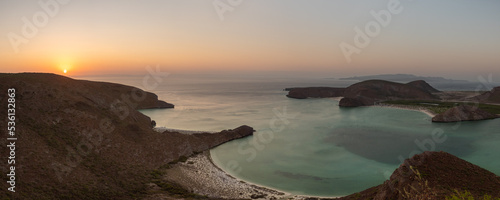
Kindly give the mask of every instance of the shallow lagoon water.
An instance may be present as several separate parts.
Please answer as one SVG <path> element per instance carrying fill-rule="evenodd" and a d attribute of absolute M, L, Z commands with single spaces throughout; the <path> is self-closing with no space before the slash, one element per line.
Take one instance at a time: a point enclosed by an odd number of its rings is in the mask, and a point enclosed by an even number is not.
<path fill-rule="evenodd" d="M 372 107 L 349 109 L 338 108 L 338 102 L 328 99 L 319 100 L 302 100 L 304 104 L 311 104 L 305 107 L 298 106 L 294 111 L 302 114 L 281 132 L 275 132 L 273 141 L 260 150 L 255 144 L 259 142 L 259 133 L 269 129 L 264 128 L 257 131 L 255 136 L 225 144 L 212 150 L 212 156 L 216 163 L 231 174 L 241 179 L 289 192 L 297 194 L 324 196 L 340 196 L 358 192 L 381 183 L 388 178 L 403 160 L 414 154 L 427 150 L 446 151 L 479 165 L 498 174 L 500 162 L 494 157 L 500 148 L 495 144 L 499 143 L 499 119 L 481 122 L 467 122 L 456 124 L 434 124 L 430 122 L 430 117 L 420 112 L 389 108 Z M 433 139 L 433 133 L 443 133 L 437 141 Z M 250 152 L 252 148 L 258 153 L 254 159 Z"/>
<path fill-rule="evenodd" d="M 244 124 L 254 127 L 257 131 L 253 136 L 229 142 L 211 150 L 212 158 L 216 164 L 230 174 L 242 180 L 296 194 L 323 196 L 343 196 L 383 183 L 400 164 L 401 160 L 424 150 L 444 150 L 500 175 L 500 160 L 497 155 L 500 150 L 500 120 L 443 124 L 431 123 L 429 116 L 420 112 L 393 108 L 367 107 L 350 109 L 338 107 L 338 101 L 331 99 L 313 99 L 299 100 L 286 98 L 283 88 L 298 86 L 345 86 L 351 83 L 328 80 L 288 80 L 236 79 L 207 79 L 176 77 L 170 77 L 161 86 L 153 90 L 162 99 L 175 104 L 176 109 L 144 110 L 140 111 L 157 121 L 157 125 L 177 129 L 216 131 L 235 128 Z M 124 83 L 141 87 L 141 78 L 121 80 L 105 77 L 98 80 Z M 436 142 L 433 138 L 432 133 L 443 133 L 444 142 Z"/>

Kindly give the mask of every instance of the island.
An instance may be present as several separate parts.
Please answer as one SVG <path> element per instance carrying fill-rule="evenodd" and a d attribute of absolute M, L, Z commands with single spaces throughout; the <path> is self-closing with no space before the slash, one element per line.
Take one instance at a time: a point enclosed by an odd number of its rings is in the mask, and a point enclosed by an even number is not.
<path fill-rule="evenodd" d="M 455 91 L 445 92 L 437 90 L 424 80 L 417 80 L 406 83 L 401 83 L 382 80 L 366 80 L 354 84 L 346 88 L 324 87 L 296 88 L 287 88 L 288 93 L 287 97 L 296 99 L 317 98 L 329 98 L 336 97 L 341 98 L 338 106 L 343 107 L 378 106 L 393 106 L 413 109 L 424 110 L 433 115 L 433 122 L 444 122 L 473 121 L 498 118 L 500 113 L 500 87 L 496 87 L 489 91 L 479 94 L 477 92 L 463 91 L 465 92 Z"/>

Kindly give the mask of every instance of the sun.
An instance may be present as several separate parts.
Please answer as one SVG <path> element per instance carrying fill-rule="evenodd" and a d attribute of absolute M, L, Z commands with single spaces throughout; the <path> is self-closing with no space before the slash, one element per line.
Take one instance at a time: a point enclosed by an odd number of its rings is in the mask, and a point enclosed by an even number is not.
<path fill-rule="evenodd" d="M 67 69 L 65 69 L 62 71 L 66 74 L 67 73 Z"/>

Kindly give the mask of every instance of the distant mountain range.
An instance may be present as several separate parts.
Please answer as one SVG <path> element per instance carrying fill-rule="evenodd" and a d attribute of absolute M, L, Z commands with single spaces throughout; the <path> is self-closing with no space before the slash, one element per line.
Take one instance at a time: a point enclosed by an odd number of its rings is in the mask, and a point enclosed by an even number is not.
<path fill-rule="evenodd" d="M 418 80 L 423 80 L 427 82 L 446 82 L 451 83 L 449 82 L 460 83 L 468 83 L 468 81 L 462 80 L 458 80 L 448 79 L 441 77 L 428 77 L 418 76 L 410 74 L 381 74 L 381 75 L 359 76 L 350 77 L 346 78 L 340 78 L 340 80 L 357 80 L 361 81 L 377 79 L 382 80 L 392 81 L 399 82 L 408 82 Z"/>

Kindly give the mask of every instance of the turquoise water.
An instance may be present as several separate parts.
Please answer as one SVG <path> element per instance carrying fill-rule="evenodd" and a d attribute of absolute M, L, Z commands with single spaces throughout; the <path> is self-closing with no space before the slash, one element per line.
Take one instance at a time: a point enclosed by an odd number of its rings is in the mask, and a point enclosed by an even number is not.
<path fill-rule="evenodd" d="M 212 150 L 212 156 L 216 162 L 231 174 L 245 180 L 296 194 L 301 194 L 325 196 L 339 196 L 354 193 L 382 183 L 401 164 L 400 160 L 425 150 L 440 150 L 448 152 L 479 165 L 498 174 L 500 173 L 500 162 L 495 157 L 498 150 L 499 136 L 498 131 L 500 127 L 499 120 L 494 120 L 481 122 L 454 124 L 432 124 L 429 117 L 425 114 L 419 112 L 395 109 L 374 107 L 350 109 L 338 109 L 338 102 L 327 99 L 321 100 L 306 100 L 300 103 L 302 107 L 298 107 L 293 111 L 300 113 L 299 117 L 291 122 L 290 126 L 280 132 L 275 132 L 273 141 L 260 149 L 250 143 L 260 142 L 258 134 L 270 129 L 263 128 L 259 130 L 254 137 L 228 143 Z M 433 132 L 444 134 L 439 140 L 433 140 Z M 254 149 L 257 155 L 254 159 L 249 149 Z"/>
<path fill-rule="evenodd" d="M 360 191 L 379 184 L 386 180 L 405 158 L 425 150 L 441 150 L 446 151 L 500 175 L 500 161 L 497 154 L 500 150 L 500 120 L 443 124 L 431 124 L 430 117 L 421 112 L 390 108 L 370 107 L 347 109 L 338 108 L 338 101 L 331 99 L 314 99 L 298 100 L 286 98 L 283 88 L 298 86 L 345 86 L 352 83 L 331 80 L 279 79 L 205 79 L 173 76 L 168 78 L 161 86 L 152 91 L 156 93 L 163 99 L 176 105 L 175 109 L 141 111 L 156 121 L 157 125 L 178 129 L 215 131 L 235 128 L 244 124 L 254 127 L 257 131 L 254 136 L 229 142 L 210 151 L 217 165 L 232 175 L 243 180 L 296 194 L 324 196 L 341 196 Z M 140 87 L 140 77 L 133 79 L 119 79 L 106 77 L 97 79 L 128 84 Z"/>

